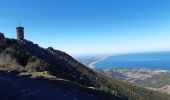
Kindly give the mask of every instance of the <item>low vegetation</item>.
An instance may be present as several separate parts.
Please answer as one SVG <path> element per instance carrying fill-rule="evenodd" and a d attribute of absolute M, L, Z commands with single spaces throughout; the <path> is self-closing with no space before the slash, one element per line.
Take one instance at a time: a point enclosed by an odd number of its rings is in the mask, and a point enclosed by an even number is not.
<path fill-rule="evenodd" d="M 7 65 L 6 69 L 9 70 L 14 70 L 11 68 L 16 68 L 15 70 L 19 72 L 24 71 L 33 72 L 31 73 L 38 72 L 42 72 L 46 71 L 49 74 L 59 78 L 66 79 L 86 87 L 93 87 L 97 89 L 99 89 L 115 96 L 119 96 L 123 99 L 136 100 L 170 100 L 170 95 L 167 94 L 149 90 L 132 84 L 127 82 L 125 82 L 105 76 L 94 71 L 80 63 L 67 54 L 63 52 L 58 50 L 54 50 L 52 47 L 45 49 L 38 46 L 38 45 L 26 40 L 21 43 L 16 40 L 12 39 L 3 39 L 5 40 L 0 40 L 0 62 L 1 68 L 5 68 L 3 65 Z"/>

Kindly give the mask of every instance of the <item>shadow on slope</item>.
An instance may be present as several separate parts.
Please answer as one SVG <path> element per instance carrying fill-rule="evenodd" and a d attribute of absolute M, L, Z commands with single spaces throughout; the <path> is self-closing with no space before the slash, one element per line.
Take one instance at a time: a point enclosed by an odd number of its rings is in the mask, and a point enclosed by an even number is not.
<path fill-rule="evenodd" d="M 16 74 L 4 72 L 5 71 L 0 71 L 0 100 L 122 100 L 121 98 L 110 95 L 104 92 L 87 88 L 81 86 L 72 82 L 61 80 L 52 80 L 36 79 L 28 78 L 28 76 L 17 76 Z"/>

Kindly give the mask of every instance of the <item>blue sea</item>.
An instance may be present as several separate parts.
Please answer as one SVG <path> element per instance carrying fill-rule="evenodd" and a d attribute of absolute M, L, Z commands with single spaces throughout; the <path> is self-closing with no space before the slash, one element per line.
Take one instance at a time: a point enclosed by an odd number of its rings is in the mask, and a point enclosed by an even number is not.
<path fill-rule="evenodd" d="M 166 70 L 170 70 L 170 52 L 150 52 L 146 53 L 133 53 L 117 55 L 110 56 L 91 65 L 95 68 L 138 68 L 142 67 L 147 68 L 153 68 Z"/>

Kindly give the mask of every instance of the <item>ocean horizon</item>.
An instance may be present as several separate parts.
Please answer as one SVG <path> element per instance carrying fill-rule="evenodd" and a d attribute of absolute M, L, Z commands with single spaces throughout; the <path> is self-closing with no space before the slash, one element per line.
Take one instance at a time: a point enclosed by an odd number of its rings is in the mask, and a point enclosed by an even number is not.
<path fill-rule="evenodd" d="M 166 70 L 170 70 L 170 51 L 166 51 L 168 52 L 154 52 L 138 53 L 121 54 L 119 55 L 113 55 L 106 57 L 103 58 L 105 59 L 102 59 L 91 64 L 91 67 L 96 68 L 150 68 Z"/>

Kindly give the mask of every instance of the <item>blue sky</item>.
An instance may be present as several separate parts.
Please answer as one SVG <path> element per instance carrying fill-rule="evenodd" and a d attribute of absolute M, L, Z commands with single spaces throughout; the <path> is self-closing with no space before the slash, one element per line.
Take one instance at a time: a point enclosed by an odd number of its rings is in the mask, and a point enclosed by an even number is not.
<path fill-rule="evenodd" d="M 20 22 L 25 28 L 25 35 L 26 39 L 30 40 L 36 43 L 45 48 L 51 46 L 55 48 L 66 52 L 73 55 L 84 54 L 115 53 L 139 52 L 148 51 L 166 51 L 170 50 L 170 5 L 170 0 L 0 0 L 0 31 L 5 33 L 6 36 L 10 38 L 15 38 L 15 28 Z"/>

